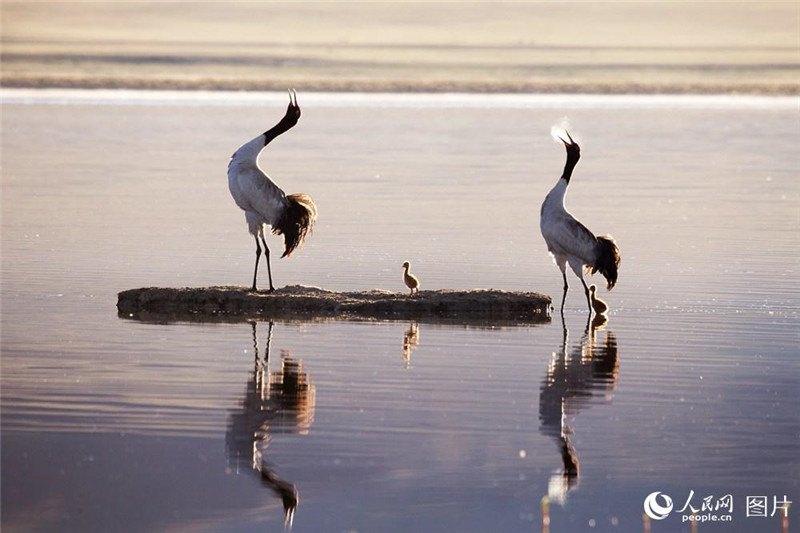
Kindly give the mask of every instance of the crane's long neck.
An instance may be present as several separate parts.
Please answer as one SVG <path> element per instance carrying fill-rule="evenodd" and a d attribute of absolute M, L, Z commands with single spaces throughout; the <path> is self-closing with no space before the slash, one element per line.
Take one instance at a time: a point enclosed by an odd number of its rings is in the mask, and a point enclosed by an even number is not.
<path fill-rule="evenodd" d="M 563 180 L 565 180 L 566 184 L 569 184 L 573 171 L 577 163 L 577 160 L 570 157 L 568 157 L 561 178 Z"/>
<path fill-rule="evenodd" d="M 293 125 L 284 118 L 276 125 L 259 136 L 242 145 L 233 155 L 229 166 L 229 170 L 234 167 L 251 166 L 257 166 L 257 160 L 260 153 L 265 147 L 269 143 L 281 134 L 289 130 Z"/>
<path fill-rule="evenodd" d="M 547 196 L 544 203 L 543 210 L 547 204 L 550 208 L 561 209 L 566 209 L 565 204 L 565 199 L 569 183 L 568 178 L 566 179 L 562 176 L 551 190 Z"/>
<path fill-rule="evenodd" d="M 282 119 L 280 122 L 270 129 L 263 134 L 264 140 L 264 147 L 277 137 L 283 133 L 284 133 L 293 127 L 293 124 L 289 123 Z"/>

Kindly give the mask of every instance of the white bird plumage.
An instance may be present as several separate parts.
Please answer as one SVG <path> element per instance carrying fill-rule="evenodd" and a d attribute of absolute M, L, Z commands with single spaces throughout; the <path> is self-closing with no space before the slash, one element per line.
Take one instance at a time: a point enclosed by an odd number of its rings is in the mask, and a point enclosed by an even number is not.
<path fill-rule="evenodd" d="M 550 253 L 562 273 L 564 284 L 564 290 L 561 306 L 562 314 L 568 287 L 566 272 L 567 263 L 581 281 L 584 287 L 590 314 L 592 310 L 589 290 L 584 279 L 584 270 L 593 274 L 598 271 L 607 279 L 607 287 L 610 291 L 616 283 L 620 258 L 619 249 L 611 236 L 597 237 L 568 211 L 565 206 L 565 198 L 572 173 L 575 166 L 580 158 L 580 148 L 566 131 L 569 141 L 562 139 L 567 151 L 567 161 L 562 175 L 556 184 L 547 195 L 541 207 L 540 222 L 540 229 Z"/>
<path fill-rule="evenodd" d="M 298 121 L 301 114 L 295 91 L 289 90 L 290 102 L 285 115 L 274 127 L 244 144 L 233 154 L 228 167 L 228 181 L 230 193 L 238 206 L 244 211 L 249 230 L 256 240 L 256 258 L 253 278 L 252 291 L 256 290 L 257 269 L 263 243 L 268 269 L 270 292 L 274 291 L 271 274 L 270 253 L 265 237 L 267 226 L 276 235 L 284 234 L 285 248 L 282 257 L 289 256 L 301 244 L 312 229 L 318 212 L 312 199 L 304 193 L 288 195 L 262 171 L 258 164 L 259 154 L 271 141 L 294 126 Z"/>

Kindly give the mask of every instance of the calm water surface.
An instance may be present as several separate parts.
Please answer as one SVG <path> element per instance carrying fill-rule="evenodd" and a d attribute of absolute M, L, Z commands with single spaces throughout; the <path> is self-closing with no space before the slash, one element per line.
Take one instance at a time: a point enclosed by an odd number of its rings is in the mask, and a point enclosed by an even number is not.
<path fill-rule="evenodd" d="M 2 122 L 2 531 L 283 531 L 285 506 L 299 496 L 292 531 L 542 531 L 542 500 L 548 496 L 551 532 L 643 530 L 643 500 L 657 490 L 675 500 L 671 515 L 650 523 L 651 531 L 690 531 L 685 504 L 731 521 L 699 523 L 698 531 L 781 531 L 780 511 L 773 517 L 746 517 L 746 496 L 766 496 L 770 514 L 776 499 L 800 502 L 799 203 L 800 102 L 796 99 L 463 96 L 445 95 L 299 95 L 304 114 L 298 127 L 272 143 L 261 163 L 288 192 L 308 192 L 320 207 L 318 227 L 301 252 L 272 264 L 276 285 L 301 283 L 335 290 L 402 289 L 401 263 L 410 259 L 425 289 L 489 287 L 560 294 L 561 276 L 550 260 L 538 230 L 538 208 L 563 167 L 564 150 L 549 137 L 550 126 L 567 116 L 583 149 L 567 205 L 590 229 L 614 235 L 624 253 L 619 285 L 604 297 L 613 309 L 607 325 L 587 325 L 581 292 L 569 293 L 565 318 L 538 327 L 392 322 L 157 323 L 116 316 L 116 292 L 133 287 L 249 284 L 254 250 L 242 214 L 228 195 L 225 168 L 237 146 L 274 124 L 285 109 L 284 95 L 3 92 Z M 700 509 L 706 496 L 714 503 L 731 494 L 733 511 Z"/>

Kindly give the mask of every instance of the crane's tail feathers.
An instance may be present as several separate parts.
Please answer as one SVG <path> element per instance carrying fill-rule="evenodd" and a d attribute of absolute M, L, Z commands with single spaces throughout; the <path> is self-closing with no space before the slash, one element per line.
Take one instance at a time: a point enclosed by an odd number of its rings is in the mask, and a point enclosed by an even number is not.
<path fill-rule="evenodd" d="M 272 228 L 272 233 L 276 235 L 284 235 L 285 249 L 282 257 L 290 256 L 295 249 L 302 245 L 307 235 L 311 233 L 317 216 L 317 208 L 310 196 L 302 193 L 288 195 L 287 198 L 289 204 L 279 221 Z"/>
<path fill-rule="evenodd" d="M 608 291 L 613 289 L 617 281 L 619 265 L 621 260 L 620 251 L 613 238 L 609 235 L 597 237 L 598 249 L 598 259 L 596 263 L 592 268 L 592 274 L 599 272 L 606 278 Z"/>

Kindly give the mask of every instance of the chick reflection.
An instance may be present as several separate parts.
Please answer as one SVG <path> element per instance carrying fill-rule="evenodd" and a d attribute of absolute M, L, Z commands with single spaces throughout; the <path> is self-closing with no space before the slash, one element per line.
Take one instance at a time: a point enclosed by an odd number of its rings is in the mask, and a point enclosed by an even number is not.
<path fill-rule="evenodd" d="M 541 387 L 539 407 L 540 429 L 541 433 L 556 439 L 564 466 L 551 476 L 548 491 L 548 498 L 562 504 L 568 492 L 578 485 L 580 466 L 577 452 L 569 439 L 573 431 L 568 424 L 569 418 L 574 416 L 582 409 L 598 401 L 597 397 L 602 396 L 604 400 L 611 400 L 610 392 L 616 388 L 619 372 L 617 340 L 611 331 L 606 332 L 602 343 L 598 345 L 596 339 L 598 332 L 603 330 L 605 322 L 600 320 L 587 324 L 581 340 L 569 348 L 569 332 L 562 316 L 563 341 L 558 351 L 553 354 Z"/>
<path fill-rule="evenodd" d="M 263 359 L 259 357 L 258 340 L 255 321 L 252 326 L 255 357 L 252 378 L 248 382 L 244 398 L 239 408 L 230 414 L 226 439 L 228 465 L 234 464 L 237 474 L 243 461 L 248 461 L 249 465 L 259 476 L 263 484 L 271 489 L 283 502 L 286 529 L 291 529 L 295 511 L 299 501 L 299 494 L 294 484 L 277 476 L 272 466 L 265 461 L 263 456 L 274 434 L 283 433 L 307 434 L 313 422 L 315 403 L 315 389 L 311 382 L 311 375 L 306 372 L 302 361 L 295 360 L 288 351 L 281 351 L 281 370 L 270 373 L 270 346 L 272 338 L 273 322 L 269 323 L 268 337 Z"/>
<path fill-rule="evenodd" d="M 405 368 L 411 368 L 411 362 L 410 358 L 412 353 L 416 350 L 419 344 L 419 328 L 417 322 L 412 322 L 404 333 L 403 346 L 403 357 Z"/>

